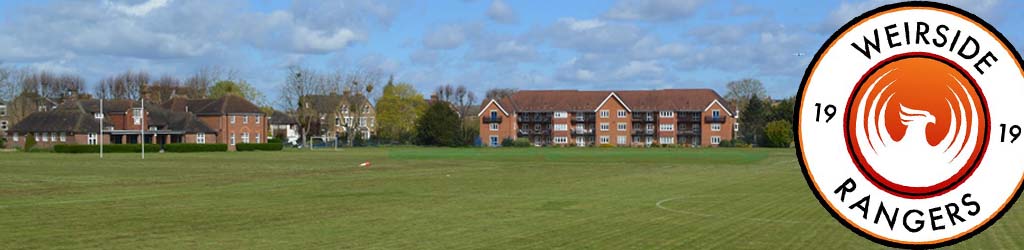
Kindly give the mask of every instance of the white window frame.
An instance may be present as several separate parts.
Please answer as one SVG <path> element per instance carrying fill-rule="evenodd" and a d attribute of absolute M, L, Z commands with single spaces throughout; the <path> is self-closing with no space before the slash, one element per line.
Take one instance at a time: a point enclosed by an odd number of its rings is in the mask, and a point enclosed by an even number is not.
<path fill-rule="evenodd" d="M 242 143 L 246 144 L 250 143 L 250 139 L 249 134 L 248 132 L 243 132 L 241 136 L 242 136 Z"/>
<path fill-rule="evenodd" d="M 19 142 L 20 138 L 19 140 L 19 133 L 13 133 L 13 137 L 12 135 L 13 142 Z"/>
<path fill-rule="evenodd" d="M 626 110 L 620 110 L 622 109 L 618 110 L 617 111 L 617 117 L 620 118 L 624 118 L 628 115 L 627 114 Z"/>
<path fill-rule="evenodd" d="M 567 144 L 568 142 L 568 137 L 554 137 L 553 142 L 556 144 Z"/>
<path fill-rule="evenodd" d="M 231 115 L 229 118 L 230 122 L 230 124 L 235 124 L 236 122 L 236 117 L 235 115 Z"/>
<path fill-rule="evenodd" d="M 255 137 L 254 138 L 254 142 L 257 143 L 261 143 L 261 133 L 256 133 Z"/>
<path fill-rule="evenodd" d="M 617 122 L 617 131 L 625 131 L 629 128 L 628 127 L 627 123 L 623 122 L 619 122 L 618 124 Z"/>
<path fill-rule="evenodd" d="M 608 123 L 600 123 L 599 127 L 600 131 L 609 131 L 610 129 L 610 124 Z"/>
<path fill-rule="evenodd" d="M 243 124 L 248 124 L 249 122 L 249 117 L 250 116 L 246 115 L 241 116 L 243 117 Z"/>
<path fill-rule="evenodd" d="M 132 109 L 133 123 L 135 125 L 139 125 L 141 124 L 142 116 L 142 109 L 140 108 L 134 108 Z"/>
<path fill-rule="evenodd" d="M 659 113 L 659 117 L 664 118 L 670 118 L 674 117 L 674 113 L 676 112 L 670 111 L 660 111 Z"/>
<path fill-rule="evenodd" d="M 609 136 L 600 136 L 600 138 L 599 140 L 601 144 L 608 144 L 610 143 L 610 139 Z"/>
<path fill-rule="evenodd" d="M 663 145 L 674 144 L 675 144 L 675 138 L 673 137 L 659 137 L 659 143 Z"/>
<path fill-rule="evenodd" d="M 9 128 L 9 124 L 7 120 L 0 120 L 0 131 L 7 131 Z"/>
<path fill-rule="evenodd" d="M 609 110 L 600 110 L 599 114 L 600 118 L 608 118 L 609 116 Z"/>
<path fill-rule="evenodd" d="M 206 134 L 204 133 L 200 133 L 196 134 L 196 143 L 199 144 L 205 144 L 206 142 Z"/>
<path fill-rule="evenodd" d="M 50 141 L 53 142 L 57 142 L 58 140 L 58 134 L 57 132 L 54 132 L 50 133 Z"/>
<path fill-rule="evenodd" d="M 495 123 L 491 123 L 490 126 L 490 131 L 498 131 L 499 129 L 499 124 Z"/>
<path fill-rule="evenodd" d="M 568 131 L 568 124 L 554 124 L 554 131 Z"/>
<path fill-rule="evenodd" d="M 563 111 L 558 111 L 560 112 L 554 112 L 553 117 L 556 118 L 566 118 L 568 117 L 568 113 Z"/>
<path fill-rule="evenodd" d="M 624 145 L 628 143 L 627 137 L 625 136 L 620 135 L 618 136 L 617 137 L 617 144 L 622 145 Z"/>
<path fill-rule="evenodd" d="M 0 116 L 6 116 L 7 114 L 7 106 L 5 105 L 0 105 Z"/>
<path fill-rule="evenodd" d="M 490 141 L 490 146 L 495 147 L 500 145 L 500 141 L 498 140 L 498 136 L 491 136 L 489 137 Z"/>
<path fill-rule="evenodd" d="M 721 137 L 719 136 L 711 136 L 710 138 L 710 142 L 712 145 L 716 145 L 720 144 L 721 140 Z"/>
<path fill-rule="evenodd" d="M 236 145 L 236 138 L 234 133 L 231 133 L 230 136 L 230 145 Z"/>
<path fill-rule="evenodd" d="M 59 138 L 60 142 L 66 142 L 67 138 L 67 136 L 65 132 L 61 132 L 59 135 Z"/>
<path fill-rule="evenodd" d="M 90 145 L 94 145 L 98 144 L 97 134 L 95 133 L 89 133 L 87 136 L 87 144 Z"/>
<path fill-rule="evenodd" d="M 44 132 L 40 134 L 42 135 L 41 136 L 37 136 L 37 141 L 44 142 L 48 142 L 49 134 L 48 132 Z"/>
<path fill-rule="evenodd" d="M 261 124 L 261 115 L 258 114 L 254 116 L 255 120 L 255 124 Z"/>
<path fill-rule="evenodd" d="M 712 110 L 712 117 L 715 118 L 719 118 L 720 116 L 720 110 L 714 109 L 716 110 Z"/>
<path fill-rule="evenodd" d="M 739 123 L 738 122 L 734 123 L 734 125 L 733 130 L 735 131 L 739 131 Z"/>
<path fill-rule="evenodd" d="M 95 112 L 94 114 L 94 118 L 97 119 L 103 119 L 104 117 L 103 113 L 99 112 Z"/>
<path fill-rule="evenodd" d="M 674 131 L 675 129 L 674 124 L 670 124 L 671 123 L 667 124 L 660 124 L 659 127 L 659 131 Z"/>
<path fill-rule="evenodd" d="M 585 128 L 584 124 L 580 123 L 577 123 L 576 128 L 576 130 L 585 130 Z"/>
<path fill-rule="evenodd" d="M 714 124 L 710 124 L 710 127 L 711 131 L 721 131 L 722 126 L 721 125 L 723 124 L 717 123 L 712 123 Z"/>

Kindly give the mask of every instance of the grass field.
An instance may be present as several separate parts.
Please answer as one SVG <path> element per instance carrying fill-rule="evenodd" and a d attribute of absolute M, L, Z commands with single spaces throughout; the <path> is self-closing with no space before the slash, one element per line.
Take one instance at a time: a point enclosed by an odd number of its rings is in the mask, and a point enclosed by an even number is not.
<path fill-rule="evenodd" d="M 851 249 L 880 248 L 836 223 L 812 196 L 801 175 L 792 150 L 726 149 L 465 149 L 397 148 L 306 152 L 178 154 L 148 154 L 144 162 L 135 154 L 109 154 L 102 161 L 95 156 L 40 153 L 0 153 L 0 249 L 41 248 L 92 248 L 249 249 L 253 248 L 404 249 L 682 249 Z M 992 228 L 955 248 L 986 249 L 1024 249 L 1024 212 L 1018 206 Z M 362 161 L 373 161 L 372 168 L 356 167 Z"/>

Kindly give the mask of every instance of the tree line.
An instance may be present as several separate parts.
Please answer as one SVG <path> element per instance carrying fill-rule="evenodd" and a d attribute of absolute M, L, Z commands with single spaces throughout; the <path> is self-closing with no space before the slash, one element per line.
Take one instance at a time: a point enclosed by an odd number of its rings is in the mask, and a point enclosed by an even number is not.
<path fill-rule="evenodd" d="M 747 145 L 765 147 L 790 147 L 793 142 L 792 124 L 794 112 L 795 98 L 791 97 L 780 99 L 772 99 L 767 93 L 762 83 L 755 79 L 745 79 L 727 83 L 727 93 L 725 98 L 731 102 L 739 112 L 739 137 L 731 141 L 722 142 L 721 146 L 743 146 Z"/>

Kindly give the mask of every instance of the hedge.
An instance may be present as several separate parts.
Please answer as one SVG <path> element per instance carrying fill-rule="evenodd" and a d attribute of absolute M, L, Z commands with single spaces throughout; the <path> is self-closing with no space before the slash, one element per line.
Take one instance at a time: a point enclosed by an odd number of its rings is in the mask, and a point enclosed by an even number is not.
<path fill-rule="evenodd" d="M 54 152 L 63 153 L 100 153 L 100 145 L 75 145 L 59 144 L 53 146 Z M 114 144 L 110 145 L 104 145 L 102 150 L 106 153 L 134 153 L 141 152 L 141 147 L 137 144 Z M 144 146 L 147 152 L 157 152 L 160 150 L 159 145 L 148 144 Z"/>
<path fill-rule="evenodd" d="M 166 144 L 164 147 L 166 152 L 184 153 L 191 152 L 225 152 L 228 148 L 227 144 Z"/>
<path fill-rule="evenodd" d="M 277 143 L 265 143 L 261 144 L 249 143 L 240 143 L 236 145 L 236 150 L 239 151 L 279 151 L 283 149 L 283 144 Z"/>

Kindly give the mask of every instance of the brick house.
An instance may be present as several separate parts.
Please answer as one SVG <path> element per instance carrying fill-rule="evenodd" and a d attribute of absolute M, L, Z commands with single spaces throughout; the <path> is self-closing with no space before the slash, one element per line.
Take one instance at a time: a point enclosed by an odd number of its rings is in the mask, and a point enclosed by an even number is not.
<path fill-rule="evenodd" d="M 485 100 L 479 113 L 481 143 L 490 146 L 498 146 L 504 138 L 528 138 L 534 145 L 559 145 L 590 146 L 602 144 L 620 146 L 646 146 L 658 144 L 675 144 L 691 146 L 717 146 L 722 140 L 733 140 L 738 130 L 738 113 L 727 101 L 711 89 L 667 89 L 643 91 L 593 91 L 557 90 L 520 91 L 508 97 L 497 99 Z"/>
<path fill-rule="evenodd" d="M 78 100 L 66 102 L 51 111 L 33 112 L 9 130 L 8 139 L 12 147 L 24 147 L 26 136 L 31 135 L 36 139 L 37 147 L 48 148 L 58 144 L 84 144 L 93 145 L 102 142 L 106 144 L 138 144 L 141 138 L 145 143 L 163 145 L 171 143 L 204 143 L 217 137 L 215 131 L 208 127 L 192 114 L 180 112 L 174 112 L 161 108 L 155 104 L 149 104 L 143 109 L 140 102 L 128 100 L 116 100 L 104 101 L 103 110 L 100 110 L 99 100 Z M 100 130 L 101 122 L 103 127 L 101 135 Z M 144 131 L 142 125 L 146 126 Z"/>
<path fill-rule="evenodd" d="M 364 139 L 370 139 L 376 132 L 375 120 L 376 112 L 372 103 L 362 94 L 353 94 L 346 90 L 341 96 L 334 92 L 328 95 L 309 95 L 300 97 L 299 113 L 315 116 L 319 119 L 314 119 L 316 124 L 309 124 L 310 128 L 318 128 L 318 130 L 311 130 L 310 133 L 317 134 L 326 141 L 330 138 L 341 137 L 351 130 L 359 134 Z"/>
<path fill-rule="evenodd" d="M 217 136 L 207 142 L 222 144 L 228 144 L 229 150 L 235 150 L 236 143 L 266 143 L 269 125 L 266 115 L 256 105 L 241 97 L 233 95 L 227 95 L 216 99 L 195 99 L 191 100 L 180 97 L 173 98 L 160 106 L 163 108 L 175 112 L 189 113 L 195 116 L 204 124 L 213 130 Z"/>

